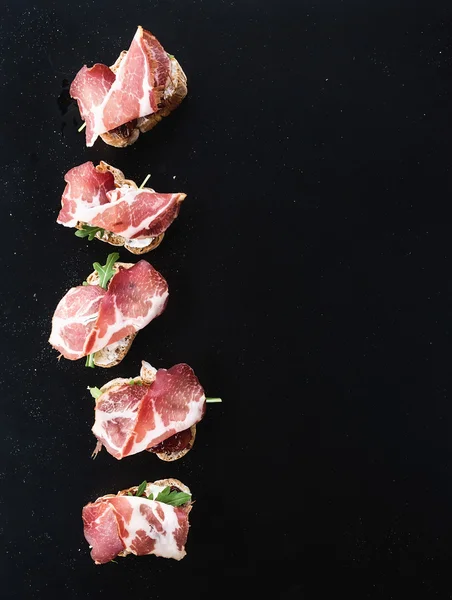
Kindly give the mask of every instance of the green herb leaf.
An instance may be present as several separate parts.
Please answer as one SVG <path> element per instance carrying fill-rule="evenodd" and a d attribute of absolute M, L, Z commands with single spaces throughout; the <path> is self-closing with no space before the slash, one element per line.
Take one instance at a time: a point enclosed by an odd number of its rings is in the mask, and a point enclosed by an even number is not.
<path fill-rule="evenodd" d="M 147 485 L 147 481 L 145 479 L 138 487 L 137 491 L 135 493 L 136 496 L 142 496 L 145 490 Z"/>
<path fill-rule="evenodd" d="M 82 238 L 88 237 L 88 240 L 91 241 L 95 238 L 97 233 L 100 232 L 102 237 L 106 231 L 102 228 L 88 225 L 89 224 L 84 224 L 81 229 L 77 229 L 75 232 L 75 236 Z"/>
<path fill-rule="evenodd" d="M 108 282 L 110 281 L 114 274 L 113 266 L 119 257 L 119 253 L 112 253 L 108 255 L 106 263 L 104 266 L 101 265 L 97 262 L 93 264 L 94 269 L 96 270 L 99 276 L 99 285 L 105 289 L 107 289 Z"/>
<path fill-rule="evenodd" d="M 131 380 L 127 383 L 130 385 L 141 385 L 139 386 L 143 385 L 143 382 L 138 380 Z"/>
<path fill-rule="evenodd" d="M 96 399 L 102 394 L 101 390 L 97 387 L 89 387 L 88 385 L 88 389 L 90 390 L 90 393 L 94 399 Z"/>
<path fill-rule="evenodd" d="M 95 368 L 94 357 L 94 353 L 93 353 L 86 356 L 86 360 L 85 365 L 86 367 Z"/>
<path fill-rule="evenodd" d="M 206 403 L 221 403 L 222 401 L 222 399 L 220 398 L 216 398 L 206 397 Z"/>
<path fill-rule="evenodd" d="M 153 500 L 157 501 L 176 507 L 183 505 L 191 500 L 191 495 L 183 492 L 179 492 L 175 490 L 171 491 L 171 487 L 167 486 L 160 492 L 154 497 L 154 493 L 150 493 L 147 497 L 148 500 Z M 145 479 L 138 487 L 135 494 L 128 492 L 128 496 L 142 497 L 145 492 L 147 486 L 147 482 Z"/>
<path fill-rule="evenodd" d="M 83 281 L 82 284 L 84 286 L 85 286 L 89 285 L 87 281 Z"/>
<path fill-rule="evenodd" d="M 175 490 L 171 491 L 171 487 L 167 486 L 155 497 L 155 501 L 158 501 L 175 507 L 183 505 L 191 500 L 191 495 L 183 492 L 178 492 Z"/>

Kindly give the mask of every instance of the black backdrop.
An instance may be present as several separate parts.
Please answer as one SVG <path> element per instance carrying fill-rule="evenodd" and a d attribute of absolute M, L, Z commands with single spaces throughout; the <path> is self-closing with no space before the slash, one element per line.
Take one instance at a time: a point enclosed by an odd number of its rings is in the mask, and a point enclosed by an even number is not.
<path fill-rule="evenodd" d="M 249 587 L 264 598 L 324 598 L 343 593 L 362 598 L 450 597 L 452 471 L 451 466 L 451 220 L 452 8 L 449 2 L 376 0 L 217 0 L 45 2 L 17 1 L 3 5 L 0 27 L 2 289 L 1 304 L 1 468 L 2 598 L 217 597 L 225 590 L 239 597 Z M 187 192 L 188 197 L 160 249 L 147 256 L 169 281 L 170 299 L 166 312 L 139 335 L 125 361 L 111 372 L 85 369 L 82 362 L 59 361 L 47 342 L 52 312 L 63 293 L 90 273 L 92 261 L 103 259 L 110 248 L 96 241 L 88 243 L 55 223 L 66 170 L 89 159 L 108 161 L 139 182 L 150 171 L 155 189 Z M 209 395 L 222 395 L 224 404 L 210 406 L 192 453 L 172 465 L 143 454 L 118 462 L 105 452 L 92 462 L 92 403 L 85 386 L 137 373 L 142 357 L 162 368 L 184 360 L 192 365 Z M 189 96 L 172 116 L 125 151 L 98 143 L 86 150 L 77 110 L 66 105 L 67 84 L 84 63 L 111 62 L 128 46 L 138 23 L 150 29 L 180 61 L 189 77 Z M 99 568 L 92 565 L 80 520 L 81 505 L 104 493 L 163 476 L 175 476 L 190 485 L 196 499 L 186 557 L 182 562 L 130 557 Z"/>

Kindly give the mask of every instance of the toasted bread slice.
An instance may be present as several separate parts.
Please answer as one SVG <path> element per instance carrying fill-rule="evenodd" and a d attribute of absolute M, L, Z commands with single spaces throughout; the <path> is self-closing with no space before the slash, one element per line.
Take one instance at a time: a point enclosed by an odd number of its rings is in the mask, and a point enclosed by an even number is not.
<path fill-rule="evenodd" d="M 139 255 L 146 253 L 158 247 L 164 238 L 164 233 L 152 238 L 149 238 L 149 242 L 144 246 L 131 245 L 130 241 L 120 235 L 106 231 L 104 233 L 98 232 L 96 234 L 96 238 L 100 240 L 108 243 L 114 246 L 123 246 L 129 251 L 134 254 Z M 134 189 L 138 189 L 138 187 L 134 181 L 126 179 L 122 171 L 102 161 L 96 166 L 96 170 L 102 173 L 109 171 L 114 176 L 115 186 L 117 188 L 126 185 Z M 76 226 L 77 229 L 82 229 L 84 224 L 83 222 L 78 222 Z M 151 188 L 145 188 L 151 191 L 155 191 Z"/>
<path fill-rule="evenodd" d="M 172 56 L 168 55 L 170 58 L 170 69 L 169 80 L 163 93 L 162 100 L 158 111 L 149 115 L 134 120 L 124 124 L 100 136 L 104 142 L 112 146 L 119 147 L 125 147 L 134 143 L 138 138 L 141 133 L 145 133 L 151 129 L 165 117 L 169 115 L 180 104 L 187 94 L 187 78 L 178 61 Z M 122 51 L 116 62 L 110 68 L 115 74 L 122 60 L 126 55 L 128 51 Z"/>
<path fill-rule="evenodd" d="M 106 368 L 110 368 L 115 366 L 121 362 L 128 352 L 137 334 L 137 332 L 121 339 L 119 341 L 109 345 L 94 354 L 94 364 L 99 367 Z"/>

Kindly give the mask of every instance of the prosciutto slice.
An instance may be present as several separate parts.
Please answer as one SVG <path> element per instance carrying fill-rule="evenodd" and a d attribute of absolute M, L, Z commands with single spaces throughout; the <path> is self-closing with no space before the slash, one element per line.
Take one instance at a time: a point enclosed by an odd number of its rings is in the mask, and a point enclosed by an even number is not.
<path fill-rule="evenodd" d="M 92 146 L 98 137 L 96 130 L 99 126 L 97 122 L 99 114 L 102 114 L 103 107 L 105 100 L 112 85 L 116 79 L 116 74 L 107 66 L 99 63 L 90 68 L 83 66 L 72 83 L 70 89 L 70 95 L 77 100 L 80 113 L 86 124 L 86 146 Z"/>
<path fill-rule="evenodd" d="M 61 201 L 62 207 L 58 216 L 57 222 L 69 227 L 75 227 L 78 221 L 84 221 L 77 216 L 79 212 L 87 212 L 110 202 L 109 197 L 107 194 L 115 189 L 115 182 L 113 174 L 107 170 L 102 171 L 94 167 L 93 163 L 89 161 L 71 169 L 65 175 L 66 186 Z"/>
<path fill-rule="evenodd" d="M 158 111 L 164 90 L 170 75 L 170 58 L 156 38 L 139 26 L 127 53 L 119 63 L 116 73 L 106 65 L 96 64 L 90 68 L 85 66 L 79 71 L 71 85 L 70 95 L 77 100 L 80 112 L 86 124 L 86 146 L 92 146 L 99 135 L 105 133 L 133 120 L 150 115 Z"/>
<path fill-rule="evenodd" d="M 51 335 L 49 339 L 50 344 L 59 351 L 66 358 L 70 360 L 76 360 L 88 354 L 85 350 L 87 340 L 92 331 L 97 318 L 101 304 L 107 292 L 102 287 L 95 285 L 91 286 L 79 286 L 70 289 L 60 302 L 57 307 L 53 317 Z"/>
<path fill-rule="evenodd" d="M 117 555 L 124 556 L 132 553 L 138 556 L 153 554 L 158 556 L 180 560 L 186 555 L 185 547 L 189 527 L 188 516 L 191 509 L 191 503 L 176 507 L 143 497 L 125 495 L 127 490 L 115 496 L 106 495 L 85 506 L 82 511 L 84 535 L 91 548 L 91 556 L 96 564 L 103 564 L 113 560 Z M 154 497 L 166 486 L 157 484 L 148 484 L 145 491 L 147 496 L 153 491 Z M 189 492 L 188 487 L 180 485 Z M 136 492 L 136 487 L 130 489 Z"/>
<path fill-rule="evenodd" d="M 97 285 L 78 286 L 70 289 L 57 306 L 52 322 L 52 329 L 49 341 L 66 359 L 75 360 L 96 352 L 140 330 L 163 312 L 168 298 L 168 287 L 164 278 L 147 261 L 141 260 L 130 268 L 119 267 L 118 271 L 111 279 L 107 291 Z"/>
<path fill-rule="evenodd" d="M 149 188 L 138 189 L 134 182 L 125 179 L 120 171 L 104 163 L 95 167 L 92 162 L 87 162 L 70 170 L 65 176 L 66 185 L 62 198 L 62 206 L 56 222 L 68 227 L 76 227 L 78 223 L 88 224 L 122 236 L 127 240 L 154 237 L 164 233 L 178 215 L 181 202 L 185 199 L 186 195 L 181 193 L 160 194 Z"/>
<path fill-rule="evenodd" d="M 132 385 L 130 380 L 121 380 L 105 385 L 103 393 L 98 397 L 95 410 L 95 422 L 92 430 L 97 439 L 115 458 L 120 459 L 154 447 L 178 433 L 187 430 L 202 419 L 205 411 L 205 398 L 204 391 L 193 371 L 187 364 L 179 364 L 167 369 L 158 369 L 153 376 L 153 382 L 149 383 L 149 373 L 153 367 L 143 361 L 143 367 L 141 371 L 142 385 Z"/>

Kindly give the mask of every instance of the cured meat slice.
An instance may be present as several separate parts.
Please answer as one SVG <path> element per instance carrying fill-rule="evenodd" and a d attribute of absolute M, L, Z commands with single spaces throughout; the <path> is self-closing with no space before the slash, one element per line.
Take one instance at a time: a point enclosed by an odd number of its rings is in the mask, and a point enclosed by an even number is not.
<path fill-rule="evenodd" d="M 138 189 L 134 182 L 124 179 L 122 172 L 103 162 L 95 168 L 93 162 L 87 162 L 70 170 L 65 177 L 67 184 L 62 197 L 62 206 L 56 222 L 68 227 L 75 227 L 79 224 L 87 224 L 122 236 L 127 240 L 154 237 L 164 233 L 178 215 L 181 202 L 185 199 L 186 195 L 182 193 L 160 194 L 150 188 Z"/>
<path fill-rule="evenodd" d="M 160 194 L 151 190 L 128 190 L 130 191 L 112 193 L 109 198 L 110 202 L 99 207 L 95 210 L 89 209 L 79 215 L 81 221 L 120 235 L 129 240 L 141 237 L 156 237 L 165 231 L 178 215 L 181 201 L 185 198 L 185 194 Z"/>
<path fill-rule="evenodd" d="M 85 65 L 78 73 L 71 85 L 70 90 L 71 96 L 77 100 L 81 116 L 86 124 L 86 145 L 90 147 L 94 144 L 98 136 L 98 130 L 103 128 L 102 115 L 102 108 L 108 93 L 116 77 L 114 73 L 108 66 L 99 63 L 90 68 Z"/>
<path fill-rule="evenodd" d="M 84 350 L 86 354 L 91 354 L 143 328 L 163 312 L 168 296 L 168 289 L 166 281 L 147 261 L 141 260 L 129 269 L 121 269 L 111 280 L 107 292 L 100 303 L 97 319 L 86 341 Z"/>
<path fill-rule="evenodd" d="M 85 350 L 86 340 L 91 333 L 97 319 L 101 303 L 108 292 L 96 284 L 91 286 L 79 286 L 70 289 L 59 303 L 52 319 L 52 328 L 49 343 L 67 359 L 76 360 L 88 354 Z"/>
<path fill-rule="evenodd" d="M 115 80 L 106 97 L 103 107 L 103 129 L 95 132 L 99 134 L 114 129 L 124 123 L 140 117 L 144 117 L 157 111 L 169 73 L 170 59 L 157 39 L 149 32 L 139 26 L 125 58 L 121 62 Z"/>
<path fill-rule="evenodd" d="M 80 212 L 88 212 L 110 202 L 108 192 L 115 190 L 115 182 L 113 174 L 107 170 L 103 171 L 99 170 L 94 167 L 93 163 L 89 161 L 71 169 L 66 174 L 64 178 L 67 184 L 62 197 L 62 207 L 58 216 L 57 222 L 69 227 L 75 227 L 79 221 L 84 221 L 78 217 Z"/>
<path fill-rule="evenodd" d="M 132 385 L 133 380 L 107 383 L 97 400 L 95 411 L 95 422 L 92 430 L 97 439 L 115 458 L 120 459 L 157 446 L 180 432 L 184 432 L 200 421 L 204 415 L 206 401 L 204 391 L 192 369 L 186 364 L 179 364 L 167 369 L 158 369 L 151 384 L 143 377 L 140 385 Z M 142 376 L 150 366 L 143 361 Z M 185 441 L 187 445 L 192 437 L 188 431 Z M 175 446 L 174 451 L 182 449 Z"/>
<path fill-rule="evenodd" d="M 97 501 L 88 505 L 83 508 L 84 536 L 92 548 L 91 556 L 96 563 L 100 564 L 108 562 L 112 560 L 121 552 L 125 549 L 125 545 L 119 534 L 118 527 L 118 523 L 115 512 L 111 504 L 107 501 Z"/>
<path fill-rule="evenodd" d="M 75 360 L 96 352 L 140 330 L 164 311 L 168 296 L 168 287 L 164 278 L 147 262 L 142 260 L 129 268 L 118 266 L 118 272 L 111 278 L 107 291 L 98 285 L 80 286 L 70 289 L 57 306 L 52 322 L 52 329 L 49 341 L 66 359 Z"/>
<path fill-rule="evenodd" d="M 116 73 L 105 65 L 97 64 L 90 68 L 82 67 L 71 85 L 70 95 L 77 100 L 81 114 L 86 124 L 86 146 L 92 146 L 99 135 L 107 132 L 136 119 L 148 116 L 158 111 L 170 73 L 170 58 L 156 38 L 139 26 L 128 51 L 120 61 Z"/>
<path fill-rule="evenodd" d="M 190 499 L 180 506 L 173 506 L 162 501 L 148 499 L 147 496 L 152 493 L 154 498 L 169 485 L 172 490 L 185 491 L 185 498 L 191 497 L 189 489 L 178 481 L 169 479 L 147 484 L 144 493 L 144 497 L 132 495 L 138 491 L 136 487 L 125 490 L 117 495 L 106 495 L 85 506 L 82 511 L 85 537 L 92 549 L 91 556 L 96 564 L 104 564 L 119 556 L 126 556 L 131 553 L 139 556 L 153 554 L 157 556 L 181 560 L 186 554 L 185 547 L 189 527 L 188 516 L 191 509 Z"/>

